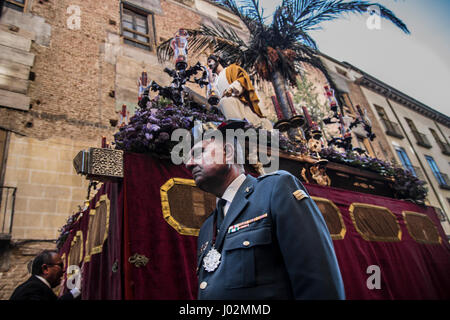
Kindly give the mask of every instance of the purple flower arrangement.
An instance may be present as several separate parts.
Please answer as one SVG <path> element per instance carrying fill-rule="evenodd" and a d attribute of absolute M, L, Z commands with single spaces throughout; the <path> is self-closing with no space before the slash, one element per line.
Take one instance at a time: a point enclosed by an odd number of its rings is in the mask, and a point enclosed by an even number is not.
<path fill-rule="evenodd" d="M 293 141 L 286 136 L 280 133 L 279 138 L 279 148 L 280 150 L 285 152 L 294 154 L 299 155 L 309 154 L 309 152 L 307 146 L 299 141 Z"/>
<path fill-rule="evenodd" d="M 142 153 L 149 153 L 160 158 L 170 158 L 170 153 L 172 149 L 179 141 L 171 141 L 171 135 L 173 131 L 180 128 L 190 130 L 193 128 L 195 119 L 204 122 L 221 122 L 225 120 L 214 110 L 208 110 L 206 107 L 197 105 L 189 108 L 182 106 L 178 107 L 172 104 L 166 104 L 158 100 L 150 100 L 147 104 L 145 108 L 138 108 L 134 116 L 130 118 L 130 122 L 124 126 L 114 135 L 115 141 L 115 148 L 129 152 Z"/>
<path fill-rule="evenodd" d="M 57 249 L 61 249 L 70 233 L 72 229 L 73 229 L 78 218 L 83 211 L 84 210 L 80 207 L 79 206 L 79 210 L 68 218 L 66 223 L 63 227 L 58 230 L 61 233 L 56 241 Z"/>
<path fill-rule="evenodd" d="M 423 204 L 428 192 L 426 187 L 424 186 L 426 182 L 421 180 L 409 170 L 397 167 L 390 163 L 379 159 L 359 155 L 354 152 L 350 151 L 346 153 L 342 153 L 333 148 L 332 147 L 321 149 L 320 156 L 330 161 L 344 164 L 355 167 L 372 171 L 382 176 L 393 179 L 392 185 L 398 199 L 410 200 L 419 204 Z"/>

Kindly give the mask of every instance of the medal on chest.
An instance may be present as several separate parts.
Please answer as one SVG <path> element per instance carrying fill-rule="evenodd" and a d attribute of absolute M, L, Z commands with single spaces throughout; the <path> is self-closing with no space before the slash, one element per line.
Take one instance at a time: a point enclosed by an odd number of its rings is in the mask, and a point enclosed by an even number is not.
<path fill-rule="evenodd" d="M 221 257 L 221 253 L 220 253 L 212 246 L 211 248 L 206 255 L 203 260 L 203 265 L 205 270 L 209 272 L 212 272 L 217 269 L 221 261 L 220 262 Z"/>
<path fill-rule="evenodd" d="M 211 246 L 210 250 L 207 253 L 203 259 L 203 265 L 204 269 L 208 272 L 212 272 L 216 270 L 220 264 L 221 260 L 221 253 L 215 248 L 215 244 L 217 236 L 218 231 L 217 228 L 217 213 L 214 218 L 213 226 L 213 230 Z"/>

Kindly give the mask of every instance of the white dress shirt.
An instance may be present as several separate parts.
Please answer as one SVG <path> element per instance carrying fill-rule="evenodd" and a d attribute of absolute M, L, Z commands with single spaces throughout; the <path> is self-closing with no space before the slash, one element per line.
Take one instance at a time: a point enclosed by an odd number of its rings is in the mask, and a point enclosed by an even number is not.
<path fill-rule="evenodd" d="M 246 177 L 244 174 L 240 174 L 237 178 L 234 179 L 232 183 L 228 186 L 223 195 L 222 198 L 223 199 L 227 201 L 224 207 L 224 216 L 226 216 L 228 210 L 239 188 L 242 184 L 245 181 Z M 217 203 L 218 201 L 220 199 L 217 199 Z"/>
<path fill-rule="evenodd" d="M 51 286 L 48 281 L 44 278 L 38 275 L 34 275 L 45 284 L 51 289 Z"/>

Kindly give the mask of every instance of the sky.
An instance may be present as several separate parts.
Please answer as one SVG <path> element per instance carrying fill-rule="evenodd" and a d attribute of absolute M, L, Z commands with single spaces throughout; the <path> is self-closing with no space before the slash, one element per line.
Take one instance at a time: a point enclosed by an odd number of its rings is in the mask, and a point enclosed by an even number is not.
<path fill-rule="evenodd" d="M 369 29 L 366 23 L 369 18 L 369 14 L 345 14 L 343 18 L 321 24 L 322 29 L 311 31 L 310 35 L 315 39 L 319 50 L 339 61 L 345 61 L 428 106 L 450 117 L 450 18 L 450 0 L 373 0 L 389 9 L 406 24 L 412 34 L 406 34 L 386 19 L 381 19 L 380 29 Z M 275 0 L 260 0 L 267 16 L 281 1 Z"/>

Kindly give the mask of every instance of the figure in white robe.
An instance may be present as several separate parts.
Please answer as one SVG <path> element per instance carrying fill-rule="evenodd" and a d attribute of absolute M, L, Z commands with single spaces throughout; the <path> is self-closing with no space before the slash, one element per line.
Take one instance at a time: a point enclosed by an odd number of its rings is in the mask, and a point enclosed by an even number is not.
<path fill-rule="evenodd" d="M 217 57 L 211 55 L 208 59 L 208 66 L 215 74 L 214 85 L 218 94 L 221 98 L 218 106 L 226 119 L 245 119 L 257 128 L 262 128 L 268 130 L 273 130 L 272 124 L 268 119 L 264 117 L 258 105 L 259 99 L 252 85 L 248 75 L 243 69 L 235 64 L 233 64 L 225 68 L 220 64 Z"/>

